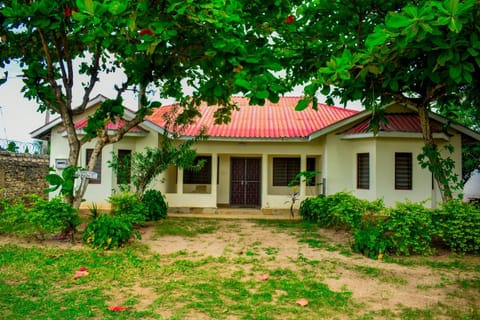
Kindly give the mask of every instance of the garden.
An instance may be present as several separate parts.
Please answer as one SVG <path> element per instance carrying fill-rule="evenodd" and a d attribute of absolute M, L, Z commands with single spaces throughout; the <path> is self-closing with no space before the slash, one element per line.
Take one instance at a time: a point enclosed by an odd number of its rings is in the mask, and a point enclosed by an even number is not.
<path fill-rule="evenodd" d="M 436 210 L 425 209 L 421 204 L 403 203 L 394 208 L 385 208 L 381 200 L 369 202 L 355 198 L 347 193 L 310 198 L 301 204 L 302 219 L 274 220 L 215 219 L 166 216 L 166 208 L 156 192 L 147 191 L 141 202 L 130 193 L 121 193 L 109 198 L 114 209 L 107 214 L 92 207 L 87 214 L 79 214 L 58 199 L 46 200 L 35 197 L 12 203 L 4 202 L 0 217 L 0 303 L 3 319 L 121 318 L 165 319 L 480 319 L 479 301 L 480 279 L 479 234 L 479 212 L 476 207 L 453 201 Z"/>

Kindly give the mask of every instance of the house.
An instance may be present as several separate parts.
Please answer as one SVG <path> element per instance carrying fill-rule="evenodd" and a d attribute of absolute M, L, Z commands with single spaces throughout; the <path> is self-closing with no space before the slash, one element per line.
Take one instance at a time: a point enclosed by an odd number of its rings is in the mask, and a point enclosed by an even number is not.
<path fill-rule="evenodd" d="M 213 115 L 219 107 L 202 104 L 198 108 L 202 116 L 185 129 L 182 138 L 196 136 L 202 128 L 207 128 L 208 139 L 195 144 L 198 157 L 205 160 L 205 166 L 198 172 L 171 167 L 149 187 L 159 189 L 165 195 L 171 209 L 181 210 L 188 208 L 200 208 L 207 211 L 222 207 L 254 207 L 267 211 L 289 208 L 289 200 L 292 189 L 287 185 L 299 171 L 320 171 L 312 183 L 301 182 L 298 190 L 300 199 L 313 195 L 349 191 L 358 197 L 372 200 L 382 197 L 388 206 L 407 199 L 414 201 L 427 201 L 427 205 L 433 205 L 442 198 L 430 172 L 421 168 L 416 159 L 423 145 L 419 116 L 408 107 L 397 105 L 388 106 L 386 113 L 388 124 L 382 123 L 376 136 L 367 129 L 372 115 L 370 111 L 358 111 L 319 104 L 317 111 L 311 108 L 295 112 L 295 106 L 301 97 L 283 97 L 277 104 L 267 103 L 263 106 L 249 106 L 247 98 L 233 97 L 233 101 L 240 107 L 232 112 L 230 124 L 215 125 Z M 108 206 L 106 200 L 118 187 L 116 177 L 108 165 L 112 152 L 121 156 L 156 146 L 160 143 L 166 128 L 165 115 L 179 105 L 171 105 L 158 108 L 142 123 L 133 129 L 118 143 L 106 146 L 95 170 L 99 175 L 98 180 L 91 180 L 85 198 L 88 206 L 94 203 L 99 207 Z M 456 173 L 461 174 L 461 148 L 464 143 L 480 140 L 479 134 L 467 128 L 457 125 L 446 126 L 447 120 L 430 112 L 434 138 L 439 145 L 452 144 L 455 151 L 452 157 L 456 164 Z M 59 118 L 32 132 L 34 138 L 51 140 L 51 165 L 60 171 L 68 153 L 68 143 Z M 85 114 L 75 119 L 78 132 L 85 126 L 87 117 L 106 97 L 98 96 L 91 101 Z M 90 143 L 83 146 L 79 166 L 85 166 L 94 144 Z M 109 124 L 109 130 L 114 130 L 123 123 Z M 132 112 L 127 110 L 124 117 L 133 116 Z"/>

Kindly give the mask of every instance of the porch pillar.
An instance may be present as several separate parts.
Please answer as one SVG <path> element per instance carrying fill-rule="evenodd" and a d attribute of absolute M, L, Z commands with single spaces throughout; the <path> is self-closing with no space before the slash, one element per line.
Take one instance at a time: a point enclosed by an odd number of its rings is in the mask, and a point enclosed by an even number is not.
<path fill-rule="evenodd" d="M 269 181 L 268 176 L 269 178 L 268 161 L 268 155 L 266 154 L 262 154 L 261 175 L 261 208 L 266 208 L 267 206 L 267 198 Z"/>
<path fill-rule="evenodd" d="M 176 190 L 178 195 L 183 194 L 183 178 L 184 170 L 181 168 L 177 168 L 177 183 Z"/>
<path fill-rule="evenodd" d="M 299 195 L 302 200 L 306 195 L 306 183 L 304 178 L 300 179 L 300 184 Z M 306 163 L 307 159 L 306 154 L 303 154 L 302 152 L 301 157 L 300 166 L 300 170 L 301 172 L 305 172 L 307 170 Z"/>
<path fill-rule="evenodd" d="M 212 165 L 211 184 L 211 194 L 214 200 L 215 206 L 216 207 L 218 202 L 217 200 L 218 194 L 217 196 L 217 191 L 218 171 L 218 155 L 217 153 L 213 153 L 211 154 L 212 160 Z"/>

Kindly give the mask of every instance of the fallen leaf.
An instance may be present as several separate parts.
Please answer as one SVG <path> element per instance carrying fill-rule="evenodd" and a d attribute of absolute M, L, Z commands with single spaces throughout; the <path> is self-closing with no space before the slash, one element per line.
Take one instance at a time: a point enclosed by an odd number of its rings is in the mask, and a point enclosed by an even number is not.
<path fill-rule="evenodd" d="M 87 276 L 88 275 L 88 271 L 76 271 L 74 275 L 74 279 L 76 279 Z"/>
<path fill-rule="evenodd" d="M 80 266 L 79 269 L 79 271 L 88 271 L 88 269 L 86 267 L 82 266 Z"/>
<path fill-rule="evenodd" d="M 126 310 L 130 308 L 129 306 L 112 306 L 108 307 L 109 310 L 115 312 L 121 312 Z"/>
<path fill-rule="evenodd" d="M 258 280 L 261 281 L 265 281 L 269 279 L 269 274 L 267 273 L 265 274 L 264 274 L 258 277 Z"/>
<path fill-rule="evenodd" d="M 296 303 L 301 306 L 304 307 L 308 305 L 308 300 L 304 298 L 302 298 L 298 300 L 297 299 Z"/>

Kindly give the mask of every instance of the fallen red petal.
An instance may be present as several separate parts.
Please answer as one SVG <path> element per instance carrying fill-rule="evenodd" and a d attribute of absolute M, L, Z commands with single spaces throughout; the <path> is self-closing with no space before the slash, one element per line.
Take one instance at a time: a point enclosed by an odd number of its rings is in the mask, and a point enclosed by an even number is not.
<path fill-rule="evenodd" d="M 131 307 L 125 306 L 111 306 L 108 308 L 110 311 L 117 312 L 121 312 L 126 310 L 130 308 Z"/>
<path fill-rule="evenodd" d="M 88 275 L 88 271 L 76 271 L 74 275 L 74 279 L 76 279 L 87 276 Z"/>
<path fill-rule="evenodd" d="M 86 267 L 82 266 L 80 266 L 79 269 L 79 271 L 88 271 L 88 269 Z"/>
<path fill-rule="evenodd" d="M 258 280 L 261 281 L 265 281 L 269 279 L 269 274 L 267 273 L 268 274 L 264 274 L 258 277 Z"/>
<path fill-rule="evenodd" d="M 308 305 L 308 300 L 304 298 L 302 298 L 298 300 L 297 299 L 296 303 L 301 306 L 304 307 Z"/>

